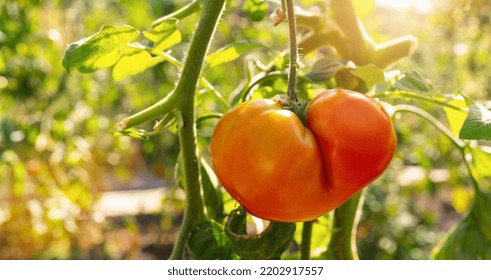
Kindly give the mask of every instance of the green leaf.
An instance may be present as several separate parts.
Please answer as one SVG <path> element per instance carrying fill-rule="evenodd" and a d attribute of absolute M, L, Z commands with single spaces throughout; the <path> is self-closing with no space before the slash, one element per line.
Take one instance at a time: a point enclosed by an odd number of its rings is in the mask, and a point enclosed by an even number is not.
<path fill-rule="evenodd" d="M 381 69 L 376 66 L 372 64 L 368 64 L 360 67 L 356 67 L 355 70 L 355 75 L 359 77 L 364 80 L 367 85 L 368 88 L 370 89 L 377 85 L 385 82 L 385 77 L 384 73 Z"/>
<path fill-rule="evenodd" d="M 485 192 L 481 191 L 476 194 L 476 207 L 474 213 L 474 217 L 478 222 L 478 226 L 483 237 L 487 243 L 487 244 L 491 246 L 491 192 Z"/>
<path fill-rule="evenodd" d="M 113 133 L 113 135 L 118 136 L 126 136 L 137 139 L 147 141 L 149 138 L 148 132 L 142 129 L 131 128 L 123 131 L 118 131 Z"/>
<path fill-rule="evenodd" d="M 173 18 L 164 21 L 155 26 L 152 30 L 143 32 L 144 37 L 153 42 L 154 44 L 153 50 L 157 53 L 164 50 L 168 49 L 177 44 L 181 42 L 182 38 L 181 34 L 179 30 L 177 30 L 177 26 L 178 20 Z"/>
<path fill-rule="evenodd" d="M 445 238 L 443 243 L 433 251 L 432 256 L 434 259 L 445 260 L 464 260 L 487 259 L 491 259 L 491 244 L 484 239 L 477 227 L 476 221 L 472 219 L 463 219 L 457 226 L 453 228 L 450 234 Z"/>
<path fill-rule="evenodd" d="M 222 221 L 225 216 L 224 211 L 224 207 L 223 198 L 218 179 L 215 174 L 212 168 L 204 158 L 201 158 L 201 176 L 203 189 L 204 201 L 207 211 L 208 217 L 209 217 L 217 221 Z"/>
<path fill-rule="evenodd" d="M 131 55 L 123 56 L 117 63 L 114 67 L 112 71 L 112 76 L 115 81 L 119 81 L 124 79 L 138 74 L 166 60 L 166 57 L 162 56 L 152 56 L 146 51 L 142 50 Z"/>
<path fill-rule="evenodd" d="M 491 140 L 491 111 L 489 110 L 481 104 L 477 103 L 473 103 L 469 108 L 469 112 L 460 131 L 459 137 L 462 139 L 487 140 Z"/>
<path fill-rule="evenodd" d="M 406 91 L 418 93 L 429 93 L 433 91 L 434 89 L 432 85 L 425 79 L 418 74 L 419 73 L 413 71 L 413 72 L 409 73 L 405 73 L 403 77 L 396 82 L 393 86 L 393 88 Z"/>
<path fill-rule="evenodd" d="M 335 60 L 326 58 L 322 58 L 314 62 L 312 66 L 311 72 L 306 75 L 306 77 L 315 83 L 322 83 L 326 82 L 329 78 L 333 77 L 339 69 L 343 68 L 346 64 L 339 60 Z"/>
<path fill-rule="evenodd" d="M 473 170 L 481 177 L 485 178 L 487 177 L 491 177 L 491 147 L 483 146 L 475 148 L 472 148 L 471 152 L 472 154 Z"/>
<path fill-rule="evenodd" d="M 355 70 L 350 67 L 342 67 L 336 72 L 335 76 L 337 84 L 337 86 L 343 88 L 352 90 L 360 92 L 367 92 L 368 88 L 366 82 L 355 74 Z"/>
<path fill-rule="evenodd" d="M 66 50 L 62 64 L 69 74 L 73 68 L 77 69 L 83 73 L 88 73 L 114 65 L 122 55 L 123 47 L 133 40 L 138 36 L 139 31 L 132 27 L 125 25 L 119 27 L 108 25 L 102 27 L 100 31 L 88 38 L 80 40 L 69 45 Z"/>
<path fill-rule="evenodd" d="M 243 8 L 249 18 L 253 21 L 260 21 L 264 19 L 268 14 L 268 10 L 269 8 L 268 4 L 266 0 L 246 0 L 244 4 Z"/>
<path fill-rule="evenodd" d="M 230 44 L 207 56 L 206 59 L 209 67 L 212 67 L 235 60 L 245 53 L 255 49 L 262 48 L 266 48 L 265 45 L 255 41 L 251 41 L 247 40 L 248 41 L 241 41 Z"/>
<path fill-rule="evenodd" d="M 280 259 L 282 254 L 290 247 L 295 231 L 296 227 L 295 223 L 271 222 L 268 226 L 262 233 L 254 235 L 246 235 L 246 219 L 247 213 L 241 209 L 237 209 L 232 211 L 228 217 L 225 227 L 225 233 L 234 248 L 236 253 L 244 259 Z"/>
<path fill-rule="evenodd" d="M 471 260 L 480 259 L 491 259 L 491 231 L 489 230 L 491 227 L 491 203 L 491 193 L 477 192 L 476 199 L 472 209 L 465 218 L 454 227 L 439 246 L 432 253 L 434 259 L 458 259 L 456 260 L 467 259 Z"/>
<path fill-rule="evenodd" d="M 233 248 L 225 235 L 223 226 L 211 220 L 204 220 L 196 225 L 194 229 L 192 230 L 188 239 L 188 246 L 191 253 L 194 258 L 200 260 L 214 260 L 233 259 L 237 259 L 237 257 L 234 253 Z"/>
<path fill-rule="evenodd" d="M 450 125 L 451 131 L 454 136 L 458 136 L 461 129 L 467 116 L 467 112 L 453 109 L 454 108 L 449 108 L 445 106 L 443 108 L 445 112 Z M 467 108 L 468 106 L 463 96 L 459 94 L 447 102 L 449 104 L 461 109 Z"/>

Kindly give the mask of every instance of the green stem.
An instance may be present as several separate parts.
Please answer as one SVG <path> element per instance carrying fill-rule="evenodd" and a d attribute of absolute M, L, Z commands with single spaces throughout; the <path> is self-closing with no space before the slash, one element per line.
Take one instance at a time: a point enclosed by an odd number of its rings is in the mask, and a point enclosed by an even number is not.
<path fill-rule="evenodd" d="M 117 131 L 122 131 L 124 130 L 152 120 L 162 116 L 172 111 L 177 105 L 180 100 L 180 96 L 173 91 L 167 96 L 158 102 L 151 106 L 139 112 L 124 119 L 117 123 L 115 127 Z M 209 90 L 224 108 L 229 109 L 230 106 L 221 93 L 214 88 L 212 84 L 205 78 L 201 77 L 199 80 L 200 85 Z M 165 51 L 158 54 L 165 57 L 168 62 L 177 67 L 182 67 L 182 63 L 177 59 Z"/>
<path fill-rule="evenodd" d="M 429 102 L 435 104 L 439 106 L 446 107 L 455 110 L 465 112 L 463 108 L 449 104 L 445 102 L 426 97 L 420 94 L 414 94 L 410 92 L 400 91 L 395 91 L 393 92 L 376 94 L 372 95 L 369 97 L 382 99 L 385 98 L 407 98 L 411 99 L 424 101 Z"/>
<path fill-rule="evenodd" d="M 409 105 L 399 105 L 394 105 L 394 112 L 407 112 L 412 113 L 426 120 L 434 126 L 439 130 L 456 145 L 462 152 L 465 146 L 465 142 L 453 136 L 452 132 L 444 125 L 437 119 L 427 112 L 417 107 Z"/>
<path fill-rule="evenodd" d="M 420 108 L 408 105 L 394 105 L 395 112 L 407 112 L 412 113 L 424 119 L 430 123 L 451 140 L 461 153 L 464 159 L 464 163 L 469 175 L 474 190 L 477 196 L 480 194 L 481 190 L 478 182 L 473 173 L 472 168 L 470 165 L 469 160 L 466 156 L 466 151 L 467 143 L 455 137 L 448 128 L 444 126 L 441 122 L 430 114 Z"/>
<path fill-rule="evenodd" d="M 182 259 L 186 240 L 194 224 L 206 218 L 205 216 L 203 199 L 201 195 L 201 185 L 199 159 L 197 145 L 196 113 L 194 100 L 197 82 L 198 82 L 205 56 L 218 23 L 222 12 L 224 8 L 225 0 L 209 0 L 204 2 L 204 6 L 186 58 L 181 76 L 175 91 L 180 97 L 178 117 L 180 122 L 179 127 L 179 136 L 182 160 L 182 168 L 184 179 L 184 188 L 186 196 L 186 203 L 184 213 L 184 218 L 179 236 L 172 253 L 170 259 Z"/>
<path fill-rule="evenodd" d="M 252 93 L 252 89 L 257 85 L 261 83 L 265 82 L 279 78 L 287 78 L 287 75 L 282 72 L 277 71 L 273 72 L 261 72 L 254 76 L 248 84 L 244 85 L 244 87 L 240 90 L 239 95 L 240 96 L 239 101 L 243 102 L 249 99 L 249 95 Z"/>
<path fill-rule="evenodd" d="M 289 28 L 290 55 L 290 61 L 288 81 L 288 85 L 287 94 L 289 98 L 292 102 L 298 102 L 296 91 L 297 77 L 297 73 L 299 65 L 298 56 L 298 50 L 296 34 L 296 28 L 295 9 L 294 5 L 293 0 L 286 0 L 287 12 L 287 16 Z"/>
<path fill-rule="evenodd" d="M 195 0 L 178 10 L 170 14 L 164 16 L 152 22 L 152 26 L 155 26 L 164 21 L 171 18 L 175 18 L 180 20 L 185 18 L 201 10 L 202 8 L 202 2 L 204 1 L 199 0 Z"/>
<path fill-rule="evenodd" d="M 310 259 L 311 245 L 312 233 L 313 225 L 313 221 L 308 221 L 303 223 L 302 234 L 302 241 L 300 251 L 300 259 L 304 260 L 308 260 Z"/>
<path fill-rule="evenodd" d="M 199 81 L 200 85 L 204 88 L 211 92 L 220 104 L 226 109 L 230 109 L 230 106 L 223 96 L 206 78 L 202 77 L 201 77 Z M 161 56 L 165 56 L 168 61 L 173 65 L 178 67 L 182 67 L 182 64 L 175 58 L 171 55 L 165 52 L 162 52 Z"/>
<path fill-rule="evenodd" d="M 116 131 L 122 131 L 129 128 L 133 127 L 145 122 L 156 119 L 170 112 L 178 105 L 180 101 L 180 96 L 173 91 L 163 99 L 149 107 L 131 116 L 125 118 L 117 123 L 115 127 Z"/>
<path fill-rule="evenodd" d="M 465 149 L 461 149 L 462 154 L 464 158 L 464 163 L 468 172 L 475 194 L 476 199 L 477 199 L 482 195 L 482 191 L 480 187 L 478 182 L 473 173 L 473 171 L 468 158 L 466 158 Z"/>
<path fill-rule="evenodd" d="M 363 203 L 361 203 L 364 192 L 363 190 L 357 193 L 340 206 L 334 210 L 333 227 L 333 231 L 327 250 L 323 255 L 325 258 L 335 260 L 353 260 L 358 259 L 358 256 L 356 246 L 356 231 L 359 218 L 358 212 L 360 213 L 359 209 Z"/>
<path fill-rule="evenodd" d="M 230 106 L 226 99 L 223 96 L 207 79 L 203 78 L 201 78 L 200 81 L 200 85 L 204 87 L 203 88 L 207 89 L 215 98 L 226 110 L 230 109 Z"/>

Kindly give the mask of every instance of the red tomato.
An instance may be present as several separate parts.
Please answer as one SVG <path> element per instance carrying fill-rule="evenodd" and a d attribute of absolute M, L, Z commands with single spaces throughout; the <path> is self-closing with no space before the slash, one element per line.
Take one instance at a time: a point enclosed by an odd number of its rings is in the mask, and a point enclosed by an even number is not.
<path fill-rule="evenodd" d="M 307 126 L 313 134 L 317 141 L 325 163 L 324 168 L 328 181 L 328 188 L 331 194 L 329 202 L 335 208 L 341 204 L 354 194 L 380 176 L 390 163 L 396 148 L 396 138 L 390 118 L 382 106 L 375 100 L 363 94 L 349 90 L 333 89 L 319 94 L 312 100 L 307 109 Z"/>
<path fill-rule="evenodd" d="M 223 116 L 216 126 L 211 142 L 211 153 L 213 165 L 220 181 L 229 194 L 241 204 L 249 213 L 260 218 L 273 221 L 295 222 L 312 220 L 330 211 L 340 205 L 351 196 L 382 174 L 389 163 L 395 150 L 396 140 L 390 119 L 384 110 L 377 102 L 362 94 L 344 90 L 329 90 L 317 95 L 307 109 L 307 127 L 305 127 L 294 113 L 284 109 L 277 103 L 271 100 L 260 99 L 246 102 L 236 107 Z"/>

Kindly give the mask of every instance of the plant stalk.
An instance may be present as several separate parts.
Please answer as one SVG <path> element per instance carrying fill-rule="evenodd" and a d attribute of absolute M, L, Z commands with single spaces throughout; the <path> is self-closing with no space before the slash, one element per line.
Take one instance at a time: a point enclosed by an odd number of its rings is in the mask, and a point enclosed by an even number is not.
<path fill-rule="evenodd" d="M 359 259 L 356 247 L 356 231 L 361 211 L 362 201 L 364 190 L 357 193 L 340 206 L 334 210 L 333 227 L 333 232 L 326 252 L 322 254 L 324 258 L 334 260 L 355 260 Z"/>
<path fill-rule="evenodd" d="M 195 96 L 196 88 L 200 75 L 205 56 L 225 5 L 225 0 L 209 0 L 204 2 L 204 6 L 185 61 L 181 77 L 176 87 L 175 92 L 180 98 L 178 114 L 179 124 L 179 136 L 182 160 L 182 168 L 184 179 L 184 188 L 186 196 L 186 203 L 184 213 L 184 218 L 179 236 L 172 253 L 170 259 L 182 259 L 187 238 L 194 224 L 206 218 L 204 211 L 204 205 L 201 193 L 200 166 L 197 145 L 197 131 L 196 127 Z"/>
<path fill-rule="evenodd" d="M 287 14 L 289 29 L 290 54 L 290 61 L 288 81 L 288 87 L 287 92 L 288 98 L 293 102 L 298 102 L 296 90 L 297 78 L 297 73 L 299 66 L 298 54 L 298 50 L 296 34 L 296 25 L 294 1 L 292 0 L 286 0 Z"/>
<path fill-rule="evenodd" d="M 362 31 L 359 26 L 359 22 L 356 16 L 353 5 L 351 0 L 331 0 L 331 10 L 333 14 L 334 19 L 338 25 L 343 31 L 346 38 L 349 38 L 349 44 L 351 47 L 350 52 L 349 59 L 353 60 L 357 65 L 363 65 L 367 64 L 368 57 L 368 53 L 367 44 Z"/>
<path fill-rule="evenodd" d="M 303 260 L 308 260 L 310 259 L 311 247 L 312 234 L 313 226 L 313 221 L 308 221 L 303 223 L 302 234 L 302 241 L 300 249 L 300 259 Z"/>

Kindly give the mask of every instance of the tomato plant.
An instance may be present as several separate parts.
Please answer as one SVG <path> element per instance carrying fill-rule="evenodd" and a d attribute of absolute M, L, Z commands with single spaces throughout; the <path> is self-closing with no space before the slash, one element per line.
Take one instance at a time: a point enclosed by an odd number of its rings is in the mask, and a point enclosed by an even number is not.
<path fill-rule="evenodd" d="M 398 145 L 420 140 L 411 138 L 411 130 L 429 125 L 453 145 L 454 150 L 445 152 L 457 158 L 458 172 L 471 197 L 466 215 L 434 250 L 433 258 L 488 258 L 491 241 L 489 234 L 489 169 L 490 155 L 486 140 L 491 140 L 489 103 L 473 100 L 461 91 L 443 92 L 416 71 L 405 72 L 390 68 L 398 61 L 414 53 L 417 40 L 414 36 L 405 36 L 377 44 L 363 25 L 355 6 L 364 10 L 367 1 L 323 0 L 307 2 L 296 10 L 292 0 L 266 2 L 258 0 L 227 4 L 225 0 L 195 0 L 154 21 L 146 30 L 128 25 L 105 25 L 98 32 L 68 46 L 62 63 L 68 73 L 90 73 L 107 67 L 117 86 L 132 88 L 128 78 L 150 70 L 164 86 L 153 87 L 160 99 L 133 115 L 125 108 L 118 111 L 125 116 L 115 122 L 114 134 L 146 141 L 168 131 L 178 138 L 178 158 L 175 163 L 175 189 L 185 195 L 185 208 L 170 258 L 181 259 L 188 256 L 198 259 L 254 259 L 291 258 L 354 259 L 358 257 L 355 240 L 365 236 L 355 232 L 367 185 L 396 184 L 394 169 L 389 177 L 381 176 L 395 154 L 395 164 L 417 165 L 419 160 L 408 151 L 396 153 L 396 132 Z M 17 196 L 21 196 L 24 170 L 16 153 L 9 151 L 1 155 Z M 256 23 L 241 35 L 248 40 L 228 40 L 214 34 L 233 33 L 247 20 Z M 250 214 L 271 221 L 260 234 L 246 230 L 252 219 Z M 276 28 L 270 41 L 252 34 L 262 26 Z M 401 122 L 403 114 L 421 118 L 423 125 L 411 126 L 414 122 Z M 454 243 L 478 239 L 478 245 L 464 249 Z M 287 44 L 275 39 L 279 33 L 289 35 L 288 51 L 283 51 Z M 197 13 L 199 17 L 195 30 L 182 22 L 192 21 Z M 229 68 L 229 63 L 243 57 L 244 65 Z M 370 208 L 380 208 L 384 201 L 371 199 Z M 12 130 L 11 139 L 22 139 L 22 134 Z M 289 250 L 293 241 L 301 248 L 293 253 Z M 252 52 L 259 54 L 250 60 L 241 56 Z M 367 224 L 364 235 L 377 226 Z M 391 241 L 381 240 L 380 244 L 390 248 Z M 23 51 L 23 46 L 12 46 L 12 51 Z M 227 18 L 228 9 L 240 10 Z M 141 99 L 136 107 L 152 103 Z M 48 157 L 54 162 L 59 156 L 54 153 Z M 272 11 L 273 21 L 268 21 L 266 15 Z M 35 141 L 41 150 L 44 140 Z M 78 137 L 72 146 L 82 145 Z M 70 128 L 70 122 L 59 126 Z M 73 158 L 88 158 L 74 154 Z"/>
<path fill-rule="evenodd" d="M 342 204 L 350 197 L 381 175 L 391 161 L 396 145 L 396 139 L 390 118 L 380 104 L 360 93 L 339 89 L 333 89 L 318 94 L 309 105 L 306 111 L 306 128 L 294 113 L 282 108 L 279 102 L 262 99 L 250 101 L 241 104 L 223 116 L 216 126 L 211 142 L 211 155 L 216 173 L 225 188 L 249 213 L 267 220 L 288 222 L 311 221 L 327 213 Z"/>

